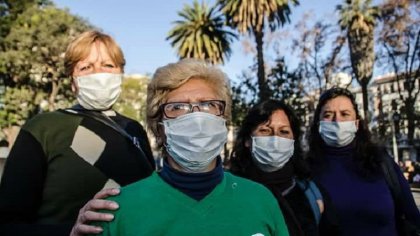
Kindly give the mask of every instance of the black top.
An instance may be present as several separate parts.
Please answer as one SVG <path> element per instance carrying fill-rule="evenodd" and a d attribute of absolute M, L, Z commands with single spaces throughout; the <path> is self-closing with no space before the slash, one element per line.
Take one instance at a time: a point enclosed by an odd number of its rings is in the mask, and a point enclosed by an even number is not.
<path fill-rule="evenodd" d="M 131 135 L 137 137 L 146 157 L 125 137 L 113 129 L 91 118 L 56 111 L 39 115 L 30 120 L 23 126 L 7 159 L 0 187 L 0 235 L 68 235 L 81 207 L 104 187 L 123 186 L 149 176 L 154 171 L 154 161 L 146 133 L 139 123 L 116 113 L 111 118 L 120 125 Z"/>
<path fill-rule="evenodd" d="M 321 220 L 318 226 L 316 220 L 308 199 L 303 191 L 294 181 L 297 177 L 294 170 L 293 164 L 289 161 L 286 165 L 279 170 L 274 172 L 264 172 L 260 170 L 254 165 L 249 165 L 245 172 L 233 173 L 242 177 L 247 178 L 260 183 L 267 187 L 273 194 L 276 198 L 282 211 L 290 236 L 301 236 L 308 235 L 312 236 L 323 235 L 340 235 L 338 224 L 335 215 L 336 214 L 331 202 L 323 189 L 317 184 L 322 194 L 325 209 L 321 216 Z"/>

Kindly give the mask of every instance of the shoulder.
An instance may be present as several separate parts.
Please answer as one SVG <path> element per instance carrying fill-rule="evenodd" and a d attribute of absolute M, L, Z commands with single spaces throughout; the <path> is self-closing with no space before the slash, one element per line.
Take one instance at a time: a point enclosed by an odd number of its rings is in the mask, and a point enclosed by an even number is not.
<path fill-rule="evenodd" d="M 114 119 L 113 120 L 125 129 L 130 133 L 132 133 L 143 132 L 144 130 L 143 126 L 136 120 L 133 119 L 123 115 L 115 111 L 116 115 L 110 118 Z"/>
<path fill-rule="evenodd" d="M 237 195 L 241 195 L 243 194 L 247 196 L 258 198 L 258 197 L 263 198 L 270 198 L 274 196 L 271 193 L 266 187 L 261 184 L 232 174 L 228 172 L 225 172 L 226 184 L 232 188 L 233 192 L 239 194 Z"/>
<path fill-rule="evenodd" d="M 136 124 L 140 125 L 141 124 L 137 121 L 133 119 L 122 114 L 115 111 L 116 114 L 115 119 L 121 121 L 121 122 L 130 123 Z"/>
<path fill-rule="evenodd" d="M 240 177 L 229 172 L 224 172 L 224 175 L 228 183 L 235 183 L 239 186 L 243 187 L 244 188 L 258 188 L 263 187 L 264 189 L 263 185 L 245 178 L 241 177 Z"/>
<path fill-rule="evenodd" d="M 121 193 L 117 196 L 110 197 L 109 200 L 120 202 L 129 202 L 141 200 L 146 200 L 156 198 L 156 193 L 163 191 L 164 188 L 162 184 L 161 185 L 162 181 L 156 172 L 153 172 L 153 174 L 146 178 L 125 186 L 121 188 Z"/>
<path fill-rule="evenodd" d="M 51 127 L 58 127 L 62 125 L 67 126 L 71 124 L 72 123 L 76 123 L 78 122 L 83 118 L 76 115 L 71 115 L 71 114 L 59 111 L 55 111 L 51 112 L 48 112 L 36 115 L 25 123 L 22 128 L 26 130 L 39 129 L 46 128 L 51 129 Z"/>

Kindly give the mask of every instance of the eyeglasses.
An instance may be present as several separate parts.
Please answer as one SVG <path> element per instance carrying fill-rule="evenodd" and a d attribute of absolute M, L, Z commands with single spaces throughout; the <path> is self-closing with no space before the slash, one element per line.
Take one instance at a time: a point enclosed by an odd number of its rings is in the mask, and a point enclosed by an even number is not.
<path fill-rule="evenodd" d="M 200 112 L 203 112 L 219 116 L 224 114 L 225 106 L 226 105 L 225 101 L 219 100 L 207 100 L 209 101 L 204 101 L 195 103 L 177 102 L 166 103 L 161 105 L 161 108 L 166 118 L 176 118 L 183 115 L 193 112 L 194 107 L 197 107 Z"/>

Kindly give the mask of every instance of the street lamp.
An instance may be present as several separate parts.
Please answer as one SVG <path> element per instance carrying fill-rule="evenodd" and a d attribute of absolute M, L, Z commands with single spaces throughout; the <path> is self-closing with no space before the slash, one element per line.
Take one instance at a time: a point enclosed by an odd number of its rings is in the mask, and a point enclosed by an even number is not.
<path fill-rule="evenodd" d="M 399 122 L 401 118 L 400 114 L 396 111 L 395 111 L 392 116 L 392 121 L 394 122 L 395 132 L 397 140 L 400 139 L 400 126 Z"/>
<path fill-rule="evenodd" d="M 391 113 L 390 115 L 390 119 L 389 119 L 391 124 L 392 136 L 392 142 L 393 152 L 394 160 L 397 164 L 399 160 L 398 153 L 398 145 L 396 139 L 395 125 L 395 121 L 393 119 L 393 114 L 391 118 Z"/>
<path fill-rule="evenodd" d="M 401 117 L 397 110 L 398 106 L 397 102 L 394 100 L 392 100 L 391 107 L 392 105 L 392 110 L 395 112 L 389 114 L 390 118 L 392 133 L 392 141 L 393 149 L 394 159 L 398 164 L 399 159 L 398 154 L 398 150 L 397 135 L 398 137 L 400 136 L 399 131 L 400 133 L 400 129 L 399 122 Z"/>

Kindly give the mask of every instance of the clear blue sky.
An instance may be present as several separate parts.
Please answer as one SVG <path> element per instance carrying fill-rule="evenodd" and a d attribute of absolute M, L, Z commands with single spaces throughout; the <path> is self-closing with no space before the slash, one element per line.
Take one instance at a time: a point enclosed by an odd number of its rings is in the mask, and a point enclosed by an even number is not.
<path fill-rule="evenodd" d="M 172 22 L 179 19 L 177 12 L 181 10 L 185 4 L 190 4 L 194 0 L 152 0 L 150 1 L 130 0 L 52 0 L 60 8 L 68 8 L 71 13 L 80 16 L 101 29 L 106 33 L 114 37 L 121 47 L 124 52 L 127 62 L 125 70 L 126 74 L 153 74 L 156 68 L 177 60 L 176 51 L 165 38 L 170 30 L 173 26 Z M 233 80 L 252 64 L 254 55 L 245 53 L 242 44 L 243 38 L 234 43 L 232 56 L 230 58 L 222 68 L 228 75 Z M 300 0 L 300 6 L 292 8 L 292 25 L 296 24 L 303 13 L 313 9 L 316 18 L 320 18 L 326 14 L 334 14 L 335 6 L 342 1 L 336 0 L 325 0 L 321 1 L 305 0 Z"/>

